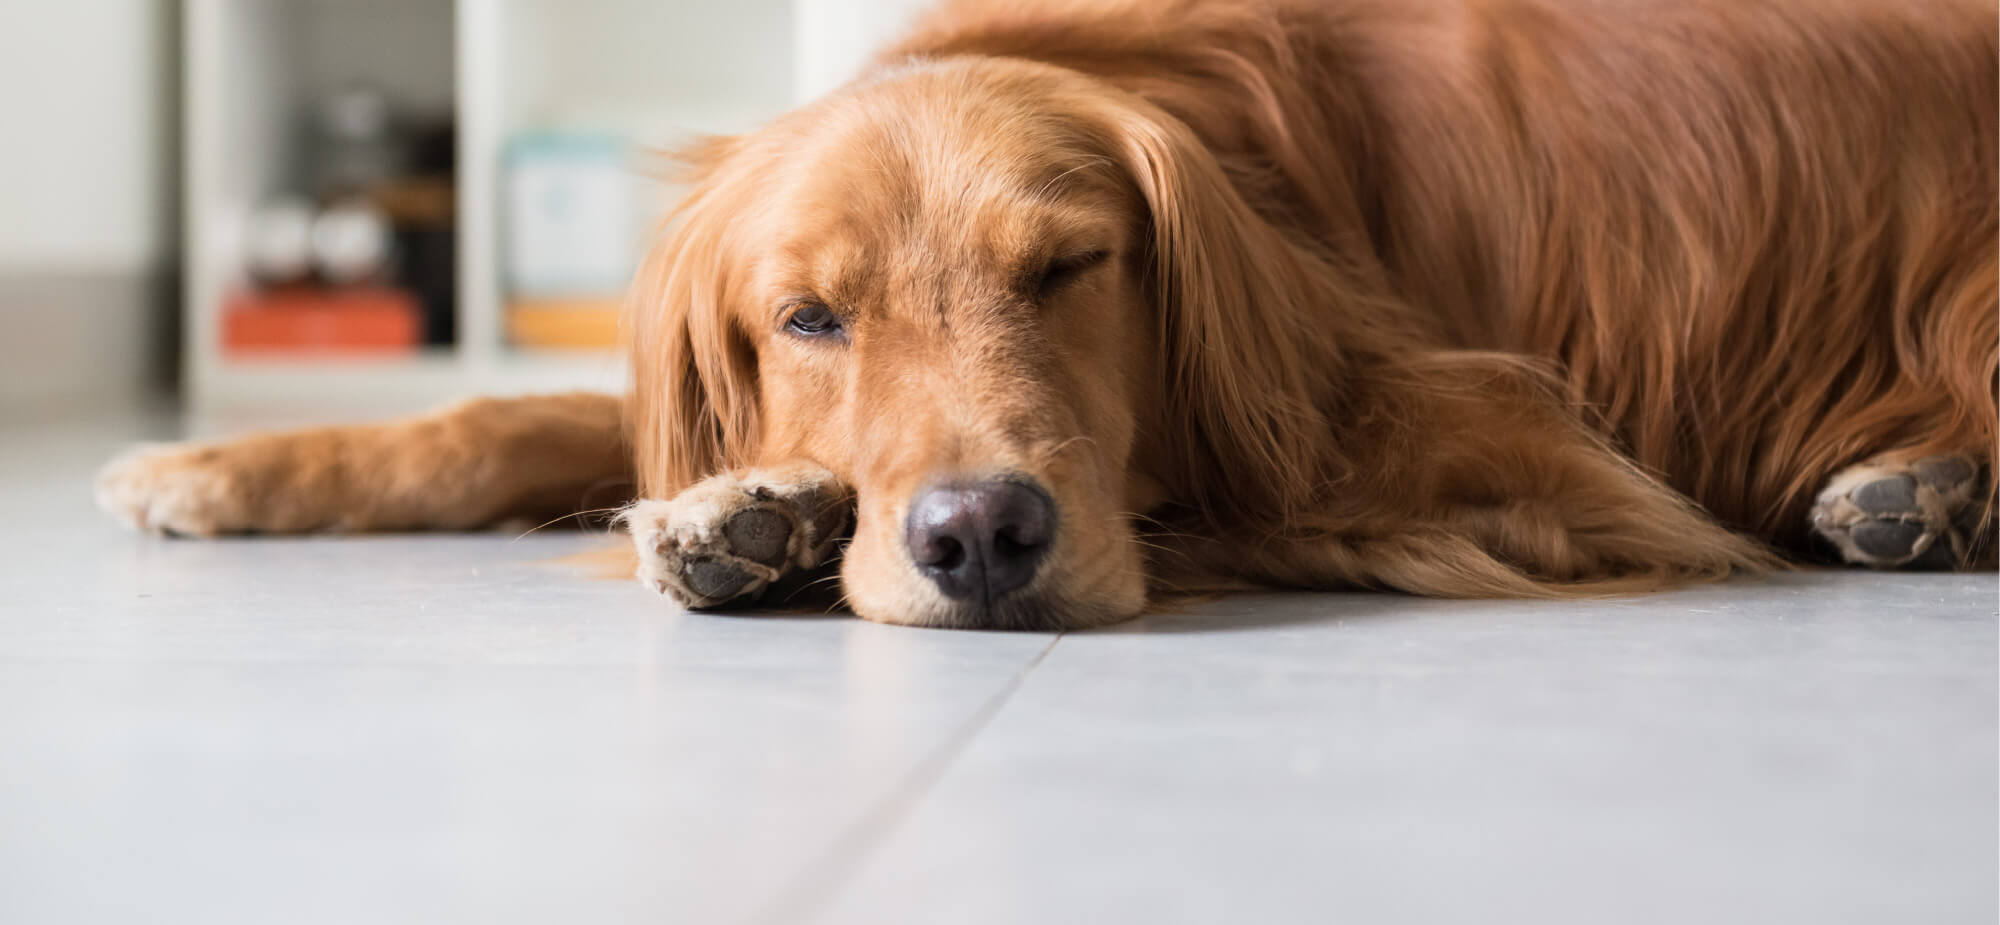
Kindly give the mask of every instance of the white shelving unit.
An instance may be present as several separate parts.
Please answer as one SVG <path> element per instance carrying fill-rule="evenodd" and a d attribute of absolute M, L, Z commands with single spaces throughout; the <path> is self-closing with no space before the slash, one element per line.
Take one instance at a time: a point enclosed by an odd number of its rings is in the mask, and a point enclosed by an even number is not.
<path fill-rule="evenodd" d="M 530 131 L 612 132 L 643 147 L 663 147 L 701 133 L 743 131 L 843 81 L 877 44 L 903 26 L 924 0 L 484 0 L 189 0 L 185 5 L 186 395 L 196 416 L 325 420 L 412 411 L 465 395 L 624 387 L 623 360 L 609 352 L 532 351 L 505 343 L 502 281 L 502 158 L 509 139 Z M 334 85 L 358 79 L 399 91 L 397 96 L 452 110 L 457 132 L 457 329 L 455 346 L 387 358 L 235 357 L 220 348 L 223 301 L 242 284 L 239 233 L 254 206 L 285 189 L 301 157 L 296 129 L 307 102 Z M 634 195 L 649 197 L 648 210 L 664 209 L 671 191 L 647 185 L 635 174 Z"/>

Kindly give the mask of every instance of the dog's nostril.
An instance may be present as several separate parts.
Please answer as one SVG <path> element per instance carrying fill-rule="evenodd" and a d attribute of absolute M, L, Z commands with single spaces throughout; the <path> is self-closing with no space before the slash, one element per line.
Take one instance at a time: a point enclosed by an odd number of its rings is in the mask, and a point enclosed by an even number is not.
<path fill-rule="evenodd" d="M 935 536 L 918 546 L 912 546 L 912 557 L 921 565 L 946 570 L 955 569 L 962 565 L 965 555 L 964 548 L 958 540 L 948 536 Z"/>
<path fill-rule="evenodd" d="M 958 598 L 977 596 L 990 600 L 1028 583 L 1054 535 L 1054 506 L 1046 494 L 1031 484 L 1007 478 L 964 484 L 951 484 L 927 489 L 914 500 L 906 523 L 906 541 L 913 561 L 946 595 Z"/>

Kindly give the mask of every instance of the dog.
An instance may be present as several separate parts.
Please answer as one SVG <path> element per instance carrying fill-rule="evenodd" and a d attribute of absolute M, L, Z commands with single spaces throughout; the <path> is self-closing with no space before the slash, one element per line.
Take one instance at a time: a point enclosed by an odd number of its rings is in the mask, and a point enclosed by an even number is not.
<path fill-rule="evenodd" d="M 939 8 L 845 87 L 743 136 L 708 139 L 683 153 L 690 190 L 634 281 L 625 325 L 634 380 L 629 394 L 482 399 L 404 421 L 146 450 L 111 464 L 98 483 L 102 505 L 145 530 L 201 536 L 242 531 L 455 529 L 576 511 L 593 485 L 633 485 L 624 514 L 642 583 L 694 608 L 752 605 L 837 566 L 845 604 L 868 620 L 932 626 L 1056 630 L 1119 622 L 1174 594 L 1246 588 L 1374 588 L 1454 598 L 1622 595 L 1824 560 L 1870 567 L 1992 568 L 2000 282 L 1996 225 L 1996 37 L 1991 3 L 1950 0 L 967 0 Z"/>

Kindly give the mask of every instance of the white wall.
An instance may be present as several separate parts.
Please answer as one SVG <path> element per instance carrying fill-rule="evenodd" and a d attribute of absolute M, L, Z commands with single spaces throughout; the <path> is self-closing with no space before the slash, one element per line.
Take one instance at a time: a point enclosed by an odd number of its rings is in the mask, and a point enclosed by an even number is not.
<path fill-rule="evenodd" d="M 573 129 L 634 133 L 646 145 L 684 142 L 689 132 L 746 131 L 790 106 L 792 0 L 507 0 L 505 7 L 505 73 L 500 76 L 506 130 Z"/>
<path fill-rule="evenodd" d="M 154 269 L 167 257 L 164 222 L 170 187 L 170 157 L 165 157 L 169 117 L 167 67 L 170 5 L 156 0 L 5 0 L 0 9 L 0 137 L 0 272 L 129 272 Z"/>
<path fill-rule="evenodd" d="M 921 12 L 936 4 L 936 0 L 793 0 L 799 22 L 794 34 L 797 63 L 793 82 L 796 99 L 814 99 L 846 82 L 879 49 L 897 38 Z"/>
<path fill-rule="evenodd" d="M 0 204 L 0 414 L 48 416 L 78 404 L 129 403 L 163 380 L 162 360 L 168 346 L 175 252 L 174 51 L 176 4 L 163 0 L 0 0 Z"/>

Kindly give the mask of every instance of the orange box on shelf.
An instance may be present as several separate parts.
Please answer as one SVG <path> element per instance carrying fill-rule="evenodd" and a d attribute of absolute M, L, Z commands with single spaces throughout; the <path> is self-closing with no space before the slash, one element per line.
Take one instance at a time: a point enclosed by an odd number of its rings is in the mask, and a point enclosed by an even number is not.
<path fill-rule="evenodd" d="M 415 297 L 404 290 L 382 287 L 289 287 L 243 293 L 227 301 L 223 314 L 222 347 L 230 353 L 309 352 L 346 353 L 392 353 L 415 351 L 423 338 L 421 310 Z"/>
<path fill-rule="evenodd" d="M 617 346 L 620 309 L 620 300 L 616 298 L 585 298 L 581 299 L 522 299 L 513 301 L 508 306 L 506 324 L 509 342 L 518 347 L 581 349 L 608 349 Z"/>

